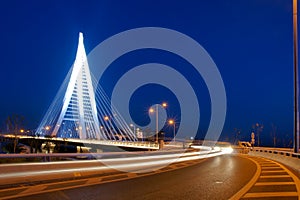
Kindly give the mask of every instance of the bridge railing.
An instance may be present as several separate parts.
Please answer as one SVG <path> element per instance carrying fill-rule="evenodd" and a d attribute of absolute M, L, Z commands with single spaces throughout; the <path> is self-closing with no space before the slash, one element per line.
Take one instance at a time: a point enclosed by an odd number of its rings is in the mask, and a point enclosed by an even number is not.
<path fill-rule="evenodd" d="M 86 140 L 72 139 L 68 139 L 68 141 L 73 141 L 78 140 L 78 142 L 82 142 L 98 144 L 107 145 L 118 146 L 129 147 L 142 148 L 159 149 L 159 145 L 156 143 L 150 142 L 128 141 L 118 141 L 100 140 Z"/>
<path fill-rule="evenodd" d="M 295 153 L 291 150 L 293 149 L 289 149 L 277 148 L 279 149 L 274 148 L 258 147 L 254 147 L 254 149 L 248 153 L 252 156 L 256 156 L 263 157 L 269 159 L 274 160 L 292 168 L 298 173 L 300 174 L 300 167 L 299 169 L 300 163 L 300 155 L 299 153 Z"/>
<path fill-rule="evenodd" d="M 296 153 L 292 152 L 292 149 L 288 149 L 280 148 L 276 149 L 276 148 L 258 147 L 255 147 L 252 151 L 268 153 L 272 154 L 285 156 L 290 157 L 296 158 L 300 159 L 300 153 Z"/>
<path fill-rule="evenodd" d="M 0 167 L 1 165 L 2 164 L 16 163 L 29 162 L 45 162 L 73 160 L 91 160 L 100 159 L 123 158 L 127 157 L 146 156 L 157 155 L 176 154 L 185 152 L 185 150 L 179 149 L 171 149 L 173 150 L 161 151 L 136 151 L 130 152 L 126 151 L 122 152 L 112 152 L 90 153 L 41 153 L 23 154 L 19 154 L 15 153 L 11 154 L 0 154 Z"/>
<path fill-rule="evenodd" d="M 6 135 L 2 135 L 2 137 L 11 138 L 26 139 L 24 138 L 31 139 L 35 139 L 49 141 L 55 141 L 72 142 L 81 143 L 92 144 L 107 145 L 125 147 L 129 147 L 143 149 L 151 149 L 155 150 L 159 149 L 159 144 L 154 142 L 144 141 L 132 141 L 104 140 L 88 139 L 68 138 L 44 137 L 40 136 L 40 137 L 35 136 L 17 135 L 12 135 L 8 134 Z"/>

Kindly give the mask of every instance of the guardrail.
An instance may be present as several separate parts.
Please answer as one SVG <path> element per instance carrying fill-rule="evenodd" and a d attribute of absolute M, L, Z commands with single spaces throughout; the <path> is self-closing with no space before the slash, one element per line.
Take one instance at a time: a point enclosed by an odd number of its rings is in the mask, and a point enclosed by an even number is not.
<path fill-rule="evenodd" d="M 122 152 L 113 152 L 91 153 L 44 153 L 22 154 L 0 154 L 0 164 L 2 159 L 8 159 L 11 161 L 14 159 L 33 159 L 38 158 L 43 162 L 50 162 L 54 160 L 56 159 L 54 158 L 59 158 L 63 160 L 67 160 L 74 159 L 78 160 L 82 159 L 87 160 L 99 159 L 114 158 L 121 158 L 128 157 L 141 156 L 162 155 L 175 153 L 179 153 L 193 151 L 191 150 L 183 150 L 173 149 L 175 150 L 161 151 L 144 151 L 126 152 L 128 151 Z M 7 162 L 10 163 L 12 162 Z"/>
<path fill-rule="evenodd" d="M 281 150 L 276 150 L 276 148 L 270 148 L 256 147 L 251 151 L 261 152 L 274 154 L 278 155 L 282 155 L 284 156 L 296 158 L 300 159 L 300 153 L 297 153 L 291 152 L 291 149 L 287 149 L 283 150 L 281 147 Z"/>
<path fill-rule="evenodd" d="M 4 158 L 8 160 L 2 163 L 13 163 L 13 160 L 18 159 L 26 159 L 27 161 L 33 159 L 37 159 L 40 161 L 45 162 L 49 162 L 53 161 L 53 158 L 60 158 L 61 160 L 72 159 L 78 159 L 83 158 L 89 160 L 97 158 L 94 156 L 96 155 L 85 153 L 50 153 L 52 154 L 44 153 L 39 153 L 35 154 L 0 154 L 0 158 L 3 162 Z"/>

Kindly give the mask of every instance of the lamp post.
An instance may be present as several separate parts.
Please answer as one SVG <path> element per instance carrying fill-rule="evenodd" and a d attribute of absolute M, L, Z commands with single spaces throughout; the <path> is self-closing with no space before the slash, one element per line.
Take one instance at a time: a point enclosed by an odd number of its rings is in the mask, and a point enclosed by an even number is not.
<path fill-rule="evenodd" d="M 171 119 L 167 122 L 169 122 L 169 125 L 173 125 L 173 137 L 174 135 L 173 139 L 174 137 L 174 142 L 176 142 L 176 125 L 174 124 L 176 124 L 174 120 Z"/>
<path fill-rule="evenodd" d="M 149 111 L 150 113 L 154 113 L 154 111 L 156 115 L 156 137 L 155 141 L 157 144 L 158 140 L 158 104 L 155 105 L 155 112 L 154 110 L 153 108 L 150 108 Z M 167 103 L 164 102 L 160 105 L 165 108 L 167 107 Z"/>
<path fill-rule="evenodd" d="M 134 124 L 130 124 L 130 127 L 134 127 L 133 128 L 134 135 L 136 135 L 136 126 Z"/>
<path fill-rule="evenodd" d="M 144 141 L 143 136 L 144 138 L 143 133 L 140 128 L 136 128 L 136 134 L 139 139 L 143 142 Z"/>
<path fill-rule="evenodd" d="M 108 137 L 112 140 L 115 140 L 116 139 L 113 134 L 113 131 L 111 127 L 112 127 L 111 122 L 111 120 L 110 116 L 106 115 L 103 117 L 104 121 L 104 125 L 107 136 Z"/>
<path fill-rule="evenodd" d="M 50 128 L 51 127 L 47 125 L 45 128 L 46 131 L 45 132 L 46 136 L 49 132 Z"/>
<path fill-rule="evenodd" d="M 253 125 L 254 130 L 256 131 L 257 139 L 257 146 L 260 146 L 260 134 L 263 130 L 264 126 L 262 124 L 256 123 L 257 124 Z"/>
<path fill-rule="evenodd" d="M 293 39 L 294 67 L 294 152 L 297 153 L 299 152 L 299 87 L 298 68 L 298 33 L 297 14 L 297 0 L 293 0 Z"/>

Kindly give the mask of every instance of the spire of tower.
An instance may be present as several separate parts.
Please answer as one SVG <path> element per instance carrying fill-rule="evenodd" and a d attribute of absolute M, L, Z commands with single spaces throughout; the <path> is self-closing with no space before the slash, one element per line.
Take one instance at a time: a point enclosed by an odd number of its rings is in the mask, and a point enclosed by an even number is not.
<path fill-rule="evenodd" d="M 100 139 L 100 132 L 95 99 L 95 95 L 88 63 L 83 41 L 83 35 L 80 31 L 79 35 L 78 46 L 75 60 L 70 78 L 65 95 L 63 105 L 57 121 L 52 133 L 52 135 L 66 136 L 70 137 L 70 134 L 74 136 L 82 139 L 91 138 L 95 138 Z"/>
<path fill-rule="evenodd" d="M 79 43 L 82 43 L 83 45 L 83 33 L 81 32 L 79 32 Z"/>

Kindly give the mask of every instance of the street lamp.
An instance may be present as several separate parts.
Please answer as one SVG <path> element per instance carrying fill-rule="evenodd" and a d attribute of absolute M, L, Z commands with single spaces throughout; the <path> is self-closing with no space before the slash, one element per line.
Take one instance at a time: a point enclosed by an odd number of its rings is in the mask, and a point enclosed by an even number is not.
<path fill-rule="evenodd" d="M 174 137 L 174 142 L 176 142 L 176 134 L 175 130 L 176 128 L 175 124 L 176 124 L 174 120 L 171 119 L 168 121 L 169 125 L 173 125 L 173 129 L 174 133 L 173 131 Z"/>
<path fill-rule="evenodd" d="M 45 134 L 48 134 L 50 129 L 50 126 L 47 125 L 45 128 Z"/>
<path fill-rule="evenodd" d="M 136 134 L 138 138 L 142 140 L 143 143 L 143 133 L 140 128 L 136 128 Z"/>
<path fill-rule="evenodd" d="M 160 104 L 156 104 L 155 106 L 155 112 L 154 110 L 153 108 L 151 108 L 149 109 L 149 113 L 154 113 L 154 111 L 156 114 L 156 142 L 158 142 L 158 105 Z M 164 108 L 168 107 L 167 106 L 167 103 L 164 102 L 160 105 Z"/>
<path fill-rule="evenodd" d="M 253 125 L 255 132 L 256 130 L 257 140 L 257 146 L 260 146 L 260 134 L 263 130 L 264 126 L 262 124 L 256 123 L 257 124 Z"/>
<path fill-rule="evenodd" d="M 136 135 L 136 126 L 134 124 L 130 124 L 130 127 L 133 127 L 134 131 L 134 135 Z"/>

